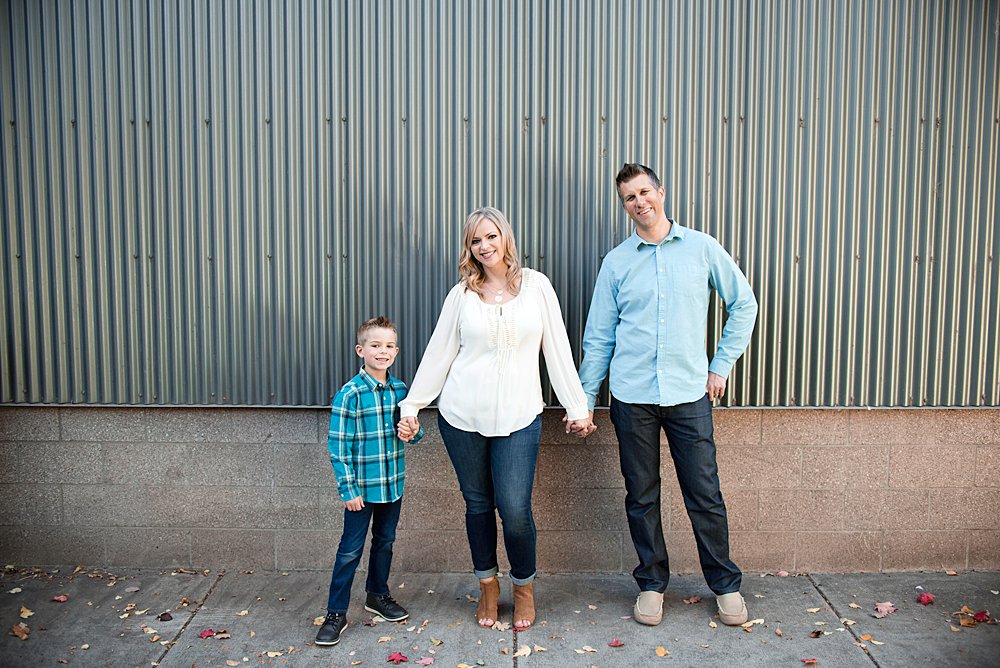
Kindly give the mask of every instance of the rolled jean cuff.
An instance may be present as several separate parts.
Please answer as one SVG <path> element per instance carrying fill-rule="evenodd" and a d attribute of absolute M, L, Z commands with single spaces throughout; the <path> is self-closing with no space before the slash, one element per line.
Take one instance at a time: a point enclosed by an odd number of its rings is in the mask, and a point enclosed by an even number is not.
<path fill-rule="evenodd" d="M 531 575 L 523 579 L 517 578 L 509 574 L 509 578 L 513 584 L 521 586 L 527 585 L 531 583 L 535 578 L 536 573 L 532 573 Z"/>
<path fill-rule="evenodd" d="M 496 576 L 498 573 L 498 567 L 494 567 L 486 571 L 474 570 L 475 576 L 480 579 L 487 579 Z"/>

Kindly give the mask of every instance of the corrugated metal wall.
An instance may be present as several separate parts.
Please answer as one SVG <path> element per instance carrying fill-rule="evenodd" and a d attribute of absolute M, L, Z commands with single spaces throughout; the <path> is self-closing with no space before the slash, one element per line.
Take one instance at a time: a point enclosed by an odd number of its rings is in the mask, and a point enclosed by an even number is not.
<path fill-rule="evenodd" d="M 320 405 L 356 370 L 352 330 L 362 318 L 384 311 L 402 326 L 398 375 L 411 377 L 455 272 L 460 224 L 468 210 L 489 202 L 508 213 L 527 265 L 548 273 L 557 288 L 576 353 L 601 255 L 631 231 L 613 191 L 613 176 L 623 161 L 642 161 L 657 168 L 668 189 L 668 212 L 681 222 L 716 235 L 747 273 L 761 304 L 759 327 L 730 381 L 731 405 L 894 406 L 1000 405 L 1000 242 L 996 230 L 1000 152 L 1000 1 L 987 2 L 388 2 L 74 2 L 1 0 L 0 61 L 3 344 L 0 350 L 0 403 Z M 709 339 L 722 328 L 717 314 Z"/>

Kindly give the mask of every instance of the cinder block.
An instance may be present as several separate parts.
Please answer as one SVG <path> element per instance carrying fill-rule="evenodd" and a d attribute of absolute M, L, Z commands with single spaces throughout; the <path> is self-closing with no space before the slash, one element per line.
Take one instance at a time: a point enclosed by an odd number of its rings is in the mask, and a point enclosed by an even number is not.
<path fill-rule="evenodd" d="M 610 489 L 605 490 L 557 488 L 544 488 L 535 490 L 533 497 L 534 515 L 538 530 L 553 531 L 620 531 L 627 528 L 624 507 L 624 490 Z"/>
<path fill-rule="evenodd" d="M 275 499 L 271 489 L 255 487 L 199 487 L 190 489 L 188 502 L 184 507 L 179 518 L 185 521 L 177 526 L 259 529 L 271 529 L 276 528 L 281 511 L 274 506 Z M 309 489 L 315 494 L 315 490 Z"/>
<path fill-rule="evenodd" d="M 762 421 L 766 412 L 756 409 L 721 408 L 713 410 L 713 416 L 714 436 L 717 446 L 742 445 L 757 445 L 761 443 L 762 431 Z"/>
<path fill-rule="evenodd" d="M 848 443 L 848 411 L 838 410 L 768 410 L 762 412 L 762 437 L 761 441 L 763 445 L 792 445 L 803 446 L 842 445 Z"/>
<path fill-rule="evenodd" d="M 620 467 L 618 447 L 600 446 L 590 446 L 585 440 L 582 444 L 560 445 L 543 445 L 540 449 L 538 461 L 539 487 L 549 488 L 610 489 L 624 489 L 624 483 Z"/>
<path fill-rule="evenodd" d="M 280 529 L 321 530 L 333 530 L 342 527 L 343 505 L 338 503 L 334 505 L 328 495 L 315 488 L 302 488 L 289 487 L 285 488 L 275 488 L 272 492 L 273 526 Z"/>
<path fill-rule="evenodd" d="M 424 443 L 423 439 L 419 444 L 406 447 L 405 455 L 406 465 L 406 486 L 408 490 L 416 488 L 424 488 L 450 490 L 458 490 L 457 478 L 449 456 L 443 444 Z"/>
<path fill-rule="evenodd" d="M 185 479 L 192 485 L 225 486 L 272 486 L 274 477 L 274 445 L 209 443 L 189 446 Z"/>
<path fill-rule="evenodd" d="M 975 479 L 976 453 L 976 446 L 934 446 L 930 447 L 904 446 L 897 445 L 891 447 L 889 475 L 889 485 L 893 488 L 966 487 L 972 487 Z"/>
<path fill-rule="evenodd" d="M 939 442 L 941 437 L 938 412 L 921 409 L 877 409 L 873 410 L 852 410 L 848 412 L 850 443 L 856 445 L 931 445 Z"/>
<path fill-rule="evenodd" d="M 159 408 L 146 410 L 149 442 L 196 443 L 210 442 L 215 443 L 235 442 L 240 439 L 235 438 L 237 411 L 232 409 L 210 408 Z"/>
<path fill-rule="evenodd" d="M 147 431 L 144 409 L 91 407 L 60 408 L 61 438 L 65 441 L 127 442 L 132 441 L 147 441 Z"/>
<path fill-rule="evenodd" d="M 980 488 L 976 489 L 929 489 L 929 506 L 928 529 L 970 529 L 983 530 L 1000 529 L 1000 489 Z"/>
<path fill-rule="evenodd" d="M 232 413 L 233 432 L 229 440 L 244 443 L 317 443 L 316 434 L 314 429 L 316 417 L 313 409 L 236 409 Z M 325 434 L 321 442 L 326 442 Z"/>
<path fill-rule="evenodd" d="M 758 525 L 761 530 L 772 531 L 806 530 L 811 531 L 830 531 L 844 529 L 844 492 L 840 490 L 761 490 Z"/>
<path fill-rule="evenodd" d="M 978 444 L 985 445 L 989 444 L 1000 445 L 1000 409 L 992 408 L 987 409 L 971 408 L 969 409 L 947 409 L 934 412 L 936 419 L 936 424 L 940 437 L 939 442 L 950 444 Z"/>
<path fill-rule="evenodd" d="M 58 408 L 27 407 L 15 407 L 11 408 L 0 408 L 0 441 L 60 441 L 59 414 Z"/>
<path fill-rule="evenodd" d="M 853 489 L 845 491 L 844 502 L 844 516 L 845 528 L 856 530 L 919 530 L 928 528 L 928 491 L 919 489 L 894 490 L 890 489 Z"/>
<path fill-rule="evenodd" d="M 730 535 L 731 557 L 738 567 L 745 572 L 775 572 L 782 570 L 795 572 L 796 536 L 794 532 L 750 531 L 732 531 Z"/>
<path fill-rule="evenodd" d="M 108 566 L 163 568 L 190 566 L 191 561 L 191 533 L 187 530 L 156 528 L 104 528 L 100 532 L 105 538 Z"/>
<path fill-rule="evenodd" d="M 111 483 L 138 487 L 166 485 L 171 486 L 191 484 L 191 480 L 202 468 L 216 468 L 207 465 L 199 459 L 191 459 L 188 445 L 171 443 L 108 443 L 101 447 L 102 467 L 105 480 Z"/>
<path fill-rule="evenodd" d="M 191 526 L 190 508 L 199 504 L 200 500 L 192 498 L 190 487 L 149 487 L 125 485 L 65 485 L 63 490 L 64 522 L 69 525 L 111 527 L 144 527 Z"/>
<path fill-rule="evenodd" d="M 567 414 L 561 409 L 548 409 L 543 412 L 541 441 L 542 445 L 579 445 L 593 447 L 598 446 L 617 445 L 617 439 L 610 418 L 610 412 L 605 409 L 599 409 L 594 412 L 594 421 L 599 429 L 583 439 L 573 434 L 566 434 L 563 418 Z"/>
<path fill-rule="evenodd" d="M 191 561 L 194 568 L 215 568 L 238 569 L 254 568 L 275 569 L 275 535 L 273 531 L 265 530 L 244 530 L 197 529 L 192 531 Z"/>
<path fill-rule="evenodd" d="M 337 549 L 341 535 L 341 531 L 300 531 L 282 530 L 275 533 L 277 568 L 282 570 L 303 569 L 331 570 L 335 561 Z"/>
<path fill-rule="evenodd" d="M 864 532 L 840 531 L 828 532 L 797 532 L 796 555 L 796 570 L 818 572 L 877 572 L 880 568 L 882 552 L 882 536 L 880 532 Z"/>
<path fill-rule="evenodd" d="M 324 444 L 275 444 L 274 449 L 274 484 L 278 486 L 301 487 L 327 487 L 336 484 L 335 478 L 328 451 Z M 409 465 L 406 473 L 409 477 Z"/>
<path fill-rule="evenodd" d="M 975 485 L 978 487 L 1000 487 L 1000 447 L 990 446 L 979 446 L 977 450 L 977 456 L 975 472 Z"/>
<path fill-rule="evenodd" d="M 868 446 L 859 447 L 821 447 L 803 448 L 802 453 L 802 487 L 808 489 L 871 488 L 883 487 L 888 484 L 890 455 L 888 447 Z"/>
<path fill-rule="evenodd" d="M 966 568 L 969 536 L 968 532 L 958 531 L 887 531 L 884 538 L 885 542 L 882 571 L 961 569 Z"/>
<path fill-rule="evenodd" d="M 80 443 L 26 442 L 0 443 L 0 483 L 43 484 L 57 484 L 61 483 L 84 484 L 102 482 L 103 471 L 100 465 L 101 449 L 100 444 Z"/>
<path fill-rule="evenodd" d="M 397 574 L 411 572 L 441 572 L 445 573 L 466 572 L 471 573 L 472 569 L 470 552 L 465 531 L 420 531 L 398 530 L 393 549 L 393 564 L 392 571 Z"/>
<path fill-rule="evenodd" d="M 968 568 L 982 570 L 1000 570 L 1000 531 L 971 531 L 969 537 Z"/>
<path fill-rule="evenodd" d="M 458 531 L 465 529 L 465 503 L 459 490 L 426 489 L 410 489 L 404 493 L 399 528 L 413 531 L 426 530 Z"/>
<path fill-rule="evenodd" d="M 14 558 L 6 561 L 34 566 L 50 566 L 71 565 L 102 566 L 106 564 L 104 538 L 101 529 L 97 527 L 36 526 L 20 526 L 11 532 L 13 540 L 16 545 Z"/>
<path fill-rule="evenodd" d="M 0 488 L 0 525 L 52 525 L 61 524 L 63 520 L 62 507 L 62 498 L 60 485 L 14 484 L 2 484 Z"/>
<path fill-rule="evenodd" d="M 540 530 L 537 536 L 537 569 L 542 572 L 549 573 L 604 572 L 617 572 L 622 570 L 622 533 L 618 531 L 562 531 Z"/>
<path fill-rule="evenodd" d="M 801 448 L 793 447 L 735 447 L 719 448 L 717 455 L 720 479 L 723 489 L 750 488 L 755 489 L 800 488 L 801 459 Z"/>

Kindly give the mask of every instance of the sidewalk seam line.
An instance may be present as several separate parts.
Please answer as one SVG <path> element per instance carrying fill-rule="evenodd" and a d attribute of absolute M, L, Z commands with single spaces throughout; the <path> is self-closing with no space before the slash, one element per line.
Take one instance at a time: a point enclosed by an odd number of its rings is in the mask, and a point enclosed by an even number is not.
<path fill-rule="evenodd" d="M 840 613 L 823 591 L 818 583 L 813 578 L 812 574 L 805 574 L 809 581 L 834 613 L 839 621 L 845 618 Z M 881 668 L 880 664 L 870 652 L 867 647 L 859 647 L 877 668 Z M 863 642 L 855 631 L 853 626 L 844 626 L 858 644 Z"/>
<path fill-rule="evenodd" d="M 156 665 L 161 665 L 169 652 L 178 641 L 181 636 L 190 625 L 198 613 L 202 608 L 216 587 L 223 578 L 221 574 L 217 573 L 215 581 L 206 592 L 197 606 L 192 612 L 189 618 L 178 631 L 170 643 L 166 647 L 162 654 L 156 659 Z"/>

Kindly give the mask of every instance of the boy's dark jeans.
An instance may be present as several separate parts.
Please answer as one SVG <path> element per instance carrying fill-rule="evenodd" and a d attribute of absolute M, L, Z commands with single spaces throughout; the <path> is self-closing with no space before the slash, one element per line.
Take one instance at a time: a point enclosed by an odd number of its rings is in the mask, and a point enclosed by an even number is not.
<path fill-rule="evenodd" d="M 372 531 L 372 536 L 366 585 L 366 592 L 373 594 L 389 593 L 388 580 L 392 557 L 392 549 L 401 508 L 401 499 L 388 503 L 366 503 L 360 511 L 345 510 L 343 532 L 337 553 L 331 580 L 327 610 L 336 613 L 346 613 L 349 605 L 351 588 L 356 570 L 363 552 L 364 544 L 370 522 Z"/>
<path fill-rule="evenodd" d="M 727 511 L 720 490 L 710 401 L 706 395 L 694 402 L 666 407 L 656 405 L 623 403 L 611 397 L 611 417 L 619 443 L 621 469 L 625 480 L 626 492 L 625 506 L 631 535 L 639 560 L 633 574 L 640 590 L 664 592 L 669 580 L 669 561 L 662 530 L 660 480 L 660 428 L 665 431 L 685 505 L 694 531 L 702 570 L 707 583 L 714 593 L 721 594 L 740 591 L 742 571 L 730 560 Z"/>

